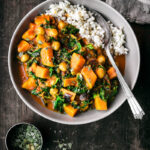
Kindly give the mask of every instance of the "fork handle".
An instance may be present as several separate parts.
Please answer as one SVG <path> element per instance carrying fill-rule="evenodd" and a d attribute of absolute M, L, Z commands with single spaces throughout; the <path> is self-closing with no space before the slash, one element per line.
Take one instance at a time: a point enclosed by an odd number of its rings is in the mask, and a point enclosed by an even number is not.
<path fill-rule="evenodd" d="M 115 69 L 117 74 L 118 79 L 125 94 L 127 99 L 132 112 L 135 119 L 142 119 L 145 114 L 143 110 L 134 96 L 127 84 L 119 70 L 110 52 L 109 48 L 106 48 L 106 52 L 109 59 L 112 65 Z"/>

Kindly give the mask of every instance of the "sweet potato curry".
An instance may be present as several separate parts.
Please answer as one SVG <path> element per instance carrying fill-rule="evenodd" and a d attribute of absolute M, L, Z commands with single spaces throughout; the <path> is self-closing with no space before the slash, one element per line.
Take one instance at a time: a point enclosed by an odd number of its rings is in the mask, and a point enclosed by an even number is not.
<path fill-rule="evenodd" d="M 101 111 L 107 110 L 110 104 L 113 100 L 118 92 L 118 86 L 119 84 L 117 79 L 115 69 L 111 65 L 106 56 L 105 51 L 101 48 L 96 48 L 93 44 L 89 43 L 79 35 L 79 29 L 73 26 L 55 18 L 51 16 L 43 14 L 34 18 L 34 23 L 30 23 L 27 31 L 22 35 L 22 39 L 18 46 L 18 54 L 20 77 L 22 80 L 22 87 L 30 92 L 35 100 L 48 109 L 63 113 L 64 112 L 73 117 L 78 113 L 85 111 L 92 108 Z M 117 64 L 123 72 L 124 68 L 125 60 L 124 56 L 118 56 L 115 58 Z"/>

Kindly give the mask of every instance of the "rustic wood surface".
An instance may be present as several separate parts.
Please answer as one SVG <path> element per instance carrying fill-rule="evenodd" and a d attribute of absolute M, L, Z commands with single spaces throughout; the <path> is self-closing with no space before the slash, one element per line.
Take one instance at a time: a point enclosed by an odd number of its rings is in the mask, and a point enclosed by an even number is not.
<path fill-rule="evenodd" d="M 71 143 L 72 145 L 72 150 L 112 150 L 150 150 L 150 120 L 149 116 L 150 112 L 150 103 L 149 99 L 150 95 L 150 90 L 149 86 L 150 84 L 149 67 L 148 67 L 150 59 L 150 25 L 143 25 L 131 24 L 139 42 L 141 50 L 141 68 L 138 80 L 136 85 L 133 91 L 146 113 L 146 115 L 142 121 L 134 120 L 131 112 L 126 101 L 115 113 L 104 119 L 90 124 L 78 126 L 72 126 L 64 125 L 52 122 L 45 119 L 41 117 L 33 112 L 24 104 L 16 93 L 11 83 L 8 71 L 8 63 L 7 59 L 9 43 L 14 30 L 19 22 L 27 12 L 43 0 L 0 0 L 0 150 L 5 150 L 5 145 L 4 141 L 7 130 L 14 124 L 18 122 L 27 121 L 36 125 L 41 131 L 43 135 L 44 139 L 44 143 L 43 150 L 60 150 L 59 146 L 60 146 L 65 147 L 66 144 Z M 62 145 L 59 145 L 58 141 L 61 143 L 66 143 Z"/>

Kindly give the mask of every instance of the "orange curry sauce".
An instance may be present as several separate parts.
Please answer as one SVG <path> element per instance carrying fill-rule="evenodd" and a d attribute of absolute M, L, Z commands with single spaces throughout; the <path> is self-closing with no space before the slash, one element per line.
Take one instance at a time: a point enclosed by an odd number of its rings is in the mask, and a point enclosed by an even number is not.
<path fill-rule="evenodd" d="M 119 68 L 122 74 L 124 74 L 125 66 L 125 56 L 123 55 L 119 55 L 121 56 L 117 56 L 115 57 L 115 61 L 116 61 Z M 24 68 L 25 66 L 21 64 L 19 64 L 19 76 L 21 79 L 21 83 L 23 84 L 28 78 Z M 38 103 L 42 106 L 45 107 L 41 99 L 42 98 L 40 98 L 36 96 L 31 94 L 32 98 Z M 47 108 L 54 111 L 52 102 L 50 103 L 49 103 L 48 107 L 45 108 Z"/>

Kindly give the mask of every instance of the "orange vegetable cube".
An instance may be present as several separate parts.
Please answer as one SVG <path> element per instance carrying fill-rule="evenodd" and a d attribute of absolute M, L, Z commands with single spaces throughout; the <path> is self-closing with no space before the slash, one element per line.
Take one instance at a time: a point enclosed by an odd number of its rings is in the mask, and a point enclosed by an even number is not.
<path fill-rule="evenodd" d="M 54 74 L 51 78 L 50 76 L 45 83 L 46 86 L 49 87 L 50 87 L 56 84 L 58 80 L 58 79 Z"/>
<path fill-rule="evenodd" d="M 45 42 L 41 45 L 42 44 L 38 44 L 38 48 L 47 48 L 48 47 L 49 49 L 51 44 L 47 42 Z"/>
<path fill-rule="evenodd" d="M 71 86 L 76 86 L 77 85 L 77 81 L 76 77 L 72 78 L 68 78 L 63 80 L 63 85 L 64 87 Z"/>
<path fill-rule="evenodd" d="M 35 74 L 37 77 L 44 78 L 49 78 L 49 70 L 46 68 L 39 66 L 38 67 L 37 65 Z"/>
<path fill-rule="evenodd" d="M 111 68 L 109 68 L 107 72 L 108 74 L 110 79 L 112 79 L 116 77 L 117 77 L 117 75 L 115 70 L 112 66 Z"/>
<path fill-rule="evenodd" d="M 82 68 L 85 62 L 85 61 L 84 57 L 79 54 L 75 53 L 73 53 L 71 59 L 71 66 L 72 74 L 76 74 L 81 71 Z"/>
<path fill-rule="evenodd" d="M 37 64 L 34 62 L 29 69 L 30 72 L 31 70 L 34 74 L 36 72 Z"/>
<path fill-rule="evenodd" d="M 68 106 L 64 106 L 64 110 L 69 116 L 74 117 L 76 114 L 78 110 L 78 109 L 73 108 L 71 105 L 66 105 Z"/>
<path fill-rule="evenodd" d="M 27 80 L 22 84 L 22 88 L 29 90 L 33 90 L 36 86 L 36 80 L 34 78 L 30 77 L 31 78 L 27 78 L 29 79 Z"/>
<path fill-rule="evenodd" d="M 98 96 L 100 95 L 96 95 L 94 99 L 94 102 L 96 110 L 107 110 L 107 101 L 103 100 Z"/>
<path fill-rule="evenodd" d="M 40 55 L 41 53 L 41 58 L 42 64 L 46 66 L 53 67 L 54 66 L 53 61 L 53 52 L 52 48 L 44 48 L 42 49 Z"/>
<path fill-rule="evenodd" d="M 43 15 L 35 17 L 34 21 L 36 25 L 37 23 L 37 25 L 46 24 L 48 20 L 49 21 L 50 21 L 50 17 L 47 15 Z"/>
<path fill-rule="evenodd" d="M 51 37 L 57 38 L 58 33 L 57 29 L 51 28 L 49 28 L 45 30 L 46 34 Z"/>
<path fill-rule="evenodd" d="M 35 32 L 38 36 L 38 34 L 43 35 L 44 35 L 45 32 L 43 27 L 38 26 L 35 28 Z"/>
<path fill-rule="evenodd" d="M 87 66 L 85 67 L 81 70 L 81 74 L 82 74 L 86 82 L 87 87 L 90 89 L 92 89 L 94 86 L 97 79 L 97 77 L 93 70 L 92 70 L 91 66 Z"/>
<path fill-rule="evenodd" d="M 36 26 L 36 24 L 32 23 L 30 23 L 29 26 L 30 29 L 35 30 Z"/>
<path fill-rule="evenodd" d="M 23 40 L 19 43 L 18 48 L 18 52 L 25 52 L 31 48 L 31 45 L 27 42 Z"/>
<path fill-rule="evenodd" d="M 63 95 L 67 94 L 71 96 L 71 101 L 73 101 L 75 99 L 76 93 L 73 92 L 63 88 L 62 87 L 61 91 L 63 94 Z"/>
<path fill-rule="evenodd" d="M 46 42 L 45 41 L 44 35 L 39 35 L 41 34 L 37 35 L 36 40 L 35 40 L 37 44 L 41 45 Z"/>
<path fill-rule="evenodd" d="M 33 40 L 35 38 L 35 34 L 33 29 L 28 29 L 22 36 L 23 39 L 28 41 L 29 40 Z"/>

